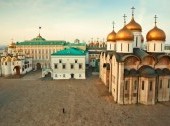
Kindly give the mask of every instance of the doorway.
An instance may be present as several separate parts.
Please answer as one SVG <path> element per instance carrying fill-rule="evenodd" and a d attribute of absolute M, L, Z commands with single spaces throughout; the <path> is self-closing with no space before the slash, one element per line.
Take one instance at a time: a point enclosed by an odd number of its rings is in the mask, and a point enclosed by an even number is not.
<path fill-rule="evenodd" d="M 72 72 L 71 77 L 72 80 L 74 78 L 74 74 Z"/>

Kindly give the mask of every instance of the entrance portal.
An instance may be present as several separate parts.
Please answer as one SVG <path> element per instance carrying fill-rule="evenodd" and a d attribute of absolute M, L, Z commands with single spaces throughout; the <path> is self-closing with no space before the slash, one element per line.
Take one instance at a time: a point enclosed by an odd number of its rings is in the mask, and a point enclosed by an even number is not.
<path fill-rule="evenodd" d="M 45 77 L 51 77 L 51 73 L 49 71 L 48 74 L 45 75 Z"/>
<path fill-rule="evenodd" d="M 19 66 L 15 66 L 14 69 L 15 71 L 16 69 L 16 75 L 20 75 L 20 67 Z"/>
<path fill-rule="evenodd" d="M 39 63 L 36 64 L 37 70 L 41 70 L 41 64 Z"/>

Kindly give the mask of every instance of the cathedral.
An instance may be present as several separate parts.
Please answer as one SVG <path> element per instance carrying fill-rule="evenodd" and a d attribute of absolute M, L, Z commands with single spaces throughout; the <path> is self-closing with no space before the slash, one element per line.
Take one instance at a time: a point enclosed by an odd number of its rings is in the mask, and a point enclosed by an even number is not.
<path fill-rule="evenodd" d="M 3 53 L 1 56 L 0 65 L 1 71 L 0 76 L 9 77 L 20 77 L 28 72 L 30 72 L 32 69 L 32 57 L 29 56 L 24 53 L 23 54 L 23 50 L 17 50 L 16 48 L 16 44 L 12 42 L 8 47 L 6 51 L 5 49 Z"/>
<path fill-rule="evenodd" d="M 144 45 L 144 38 L 142 34 L 142 28 L 140 24 L 135 21 L 134 14 L 134 6 L 132 9 L 132 18 L 130 22 L 126 25 L 125 14 L 124 17 L 124 25 L 122 29 L 120 29 L 117 33 L 113 30 L 107 37 L 107 49 L 101 53 L 100 58 L 100 71 L 99 76 L 104 84 L 108 87 L 109 92 L 111 93 L 113 97 L 115 102 L 119 104 L 134 104 L 141 103 L 139 104 L 151 105 L 163 101 L 170 101 L 170 56 L 165 53 L 164 48 L 166 39 L 166 35 L 164 31 L 160 29 L 157 25 L 157 18 L 155 14 L 155 25 L 153 29 L 149 30 L 146 36 L 146 48 Z"/>

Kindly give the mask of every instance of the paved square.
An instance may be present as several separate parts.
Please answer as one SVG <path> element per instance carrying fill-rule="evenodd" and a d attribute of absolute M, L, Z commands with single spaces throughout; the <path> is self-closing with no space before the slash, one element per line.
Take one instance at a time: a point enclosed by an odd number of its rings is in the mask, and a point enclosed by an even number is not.
<path fill-rule="evenodd" d="M 170 124 L 170 102 L 160 103 L 153 106 L 137 105 L 118 105 L 113 102 L 112 98 L 108 92 L 106 87 L 102 84 L 97 76 L 93 76 L 85 80 L 44 80 L 38 79 L 41 74 L 36 72 L 33 74 L 29 74 L 24 77 L 20 79 L 8 79 L 0 78 L 0 126 L 125 126 L 123 125 L 130 126 L 165 126 Z M 63 114 L 63 107 L 65 111 Z"/>

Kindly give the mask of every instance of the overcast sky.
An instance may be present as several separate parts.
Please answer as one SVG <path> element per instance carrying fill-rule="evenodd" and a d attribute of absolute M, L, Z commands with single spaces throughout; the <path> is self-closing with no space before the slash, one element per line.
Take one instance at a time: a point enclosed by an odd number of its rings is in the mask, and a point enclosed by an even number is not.
<path fill-rule="evenodd" d="M 143 35 L 146 36 L 147 32 L 154 27 L 154 17 L 155 13 L 158 16 L 157 25 L 160 28 L 165 31 L 167 37 L 166 41 L 170 43 L 170 4 L 169 0 L 0 0 L 0 45 L 9 44 L 11 40 L 18 41 L 30 40 L 38 35 L 38 27 L 41 26 L 41 34 L 45 39 L 50 40 L 64 40 L 72 42 L 77 38 L 83 41 L 83 40 L 87 42 L 93 37 L 95 41 L 98 37 L 101 40 L 106 39 L 107 35 L 112 31 L 112 22 L 115 21 L 115 30 L 116 32 L 123 27 L 123 14 L 125 13 L 127 16 L 127 24 L 131 19 L 131 7 L 134 6 L 135 8 L 135 19 L 142 27 Z"/>

